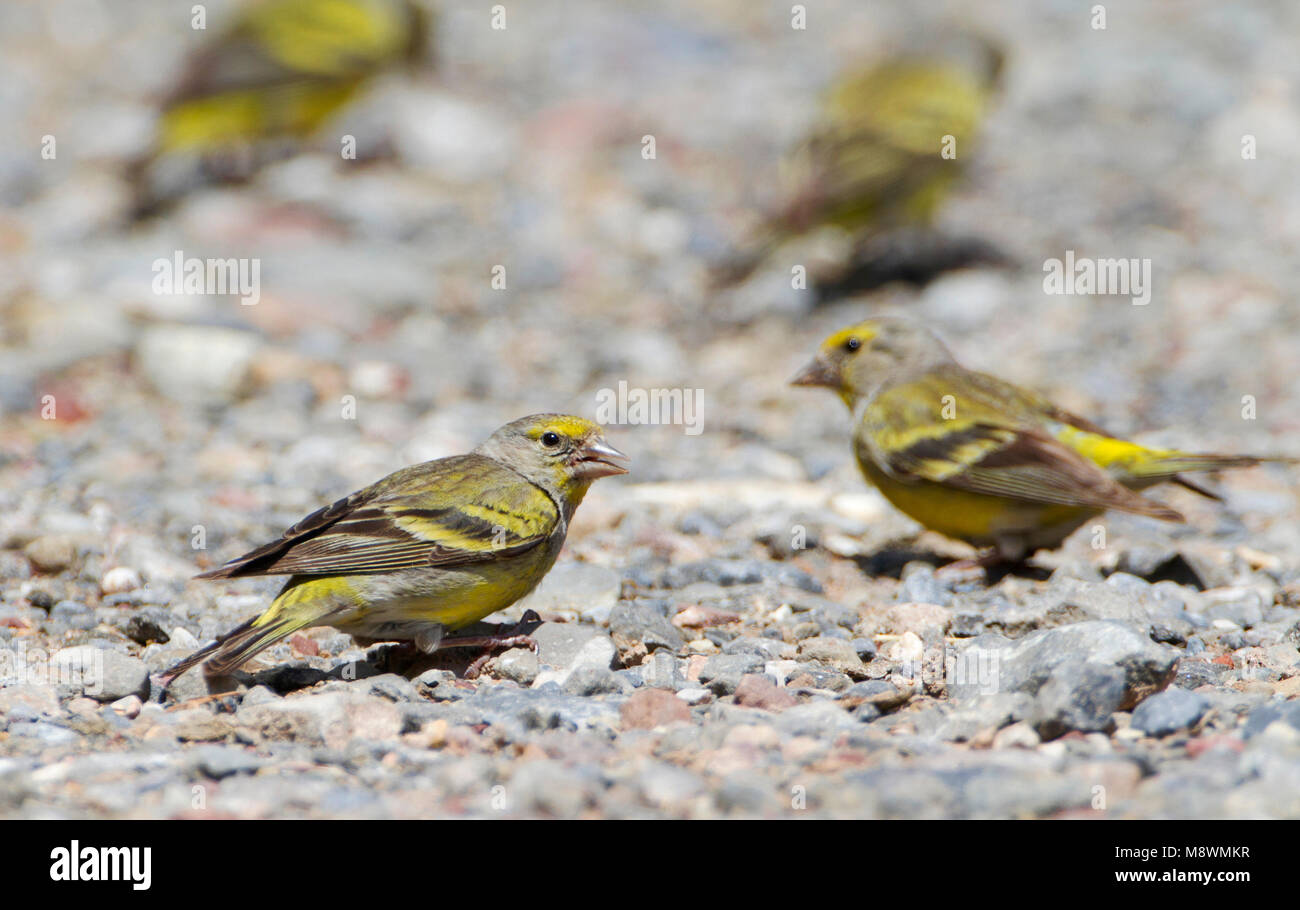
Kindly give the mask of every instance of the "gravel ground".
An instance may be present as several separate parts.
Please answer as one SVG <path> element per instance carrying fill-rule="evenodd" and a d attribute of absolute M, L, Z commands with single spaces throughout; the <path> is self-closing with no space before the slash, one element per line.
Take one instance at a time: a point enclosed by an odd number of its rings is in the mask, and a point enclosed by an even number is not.
<path fill-rule="evenodd" d="M 1113 3 L 1102 31 L 1079 3 L 980 3 L 978 25 L 1007 46 L 1006 81 L 964 185 L 940 215 L 942 228 L 976 233 L 1017 258 L 1020 268 L 972 270 L 815 308 L 775 264 L 728 292 L 709 291 L 708 269 L 775 196 L 779 156 L 813 115 L 811 101 L 839 68 L 879 52 L 904 30 L 955 20 L 966 4 L 817 2 L 800 32 L 783 6 L 724 1 L 602 4 L 537 0 L 510 6 L 507 30 L 493 31 L 480 4 L 444 2 L 437 77 L 389 78 L 342 118 L 363 139 L 385 131 L 397 158 L 340 163 L 329 144 L 264 168 L 249 184 L 196 191 L 159 219 L 130 226 L 121 165 L 148 143 L 156 98 L 195 44 L 187 4 L 50 0 L 4 4 L 0 13 L 0 506 L 0 812 L 9 817 L 382 817 L 473 816 L 1300 817 L 1300 528 L 1293 470 L 1275 465 L 1212 479 L 1221 504 L 1173 487 L 1155 493 L 1189 516 L 1184 526 L 1110 514 L 1016 573 L 957 585 L 933 569 L 965 548 L 923 532 L 865 485 L 850 457 L 846 414 L 832 396 L 783 384 L 826 333 L 870 312 L 903 312 L 932 323 L 967 364 L 1043 390 L 1064 406 L 1144 441 L 1212 450 L 1300 454 L 1299 311 L 1287 302 L 1298 281 L 1300 6 L 1283 2 Z M 454 653 L 412 678 L 385 672 L 385 654 L 326 628 L 299 635 L 259 657 L 238 694 L 209 699 L 197 673 L 161 693 L 149 675 L 262 608 L 278 581 L 192 582 L 192 575 L 265 541 L 311 510 L 408 463 L 468 450 L 504 421 L 545 409 L 595 416 L 598 393 L 619 385 L 703 390 L 701 433 L 670 425 L 611 425 L 609 439 L 634 457 L 633 474 L 598 483 L 580 510 L 561 561 L 534 596 L 493 621 L 539 610 L 538 651 L 507 651 L 475 682 L 458 678 Z M 1152 301 L 1044 294 L 1041 263 L 1066 254 L 1152 259 Z M 258 258 L 261 298 L 152 292 L 152 262 L 175 255 Z M 1256 136 L 1258 158 L 1242 160 L 1242 135 Z"/>

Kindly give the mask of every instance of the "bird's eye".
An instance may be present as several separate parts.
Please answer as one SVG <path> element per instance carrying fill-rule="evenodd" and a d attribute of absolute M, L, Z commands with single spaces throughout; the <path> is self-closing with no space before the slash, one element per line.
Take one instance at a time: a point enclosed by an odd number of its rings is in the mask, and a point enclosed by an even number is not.
<path fill-rule="evenodd" d="M 853 352 L 857 351 L 861 346 L 861 340 L 855 337 L 851 337 L 846 341 L 845 346 L 848 351 Z"/>
<path fill-rule="evenodd" d="M 541 436 L 541 440 L 544 446 L 550 447 L 554 447 L 558 445 L 560 441 L 559 434 L 553 431 L 547 431 Z"/>

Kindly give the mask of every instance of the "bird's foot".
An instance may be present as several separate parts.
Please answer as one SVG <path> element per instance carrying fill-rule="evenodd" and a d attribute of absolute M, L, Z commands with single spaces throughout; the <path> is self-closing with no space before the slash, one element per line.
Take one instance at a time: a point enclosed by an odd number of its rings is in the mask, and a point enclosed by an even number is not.
<path fill-rule="evenodd" d="M 524 613 L 519 622 L 512 626 L 499 628 L 496 634 L 454 637 L 442 640 L 441 648 L 452 648 L 475 647 L 482 648 L 483 652 L 464 671 L 464 679 L 473 679 L 478 677 L 489 660 L 498 652 L 517 647 L 525 647 L 536 652 L 537 644 L 530 634 L 542 623 L 540 616 L 533 610 L 529 609 Z"/>
<path fill-rule="evenodd" d="M 935 576 L 942 581 L 954 584 L 984 581 L 986 577 L 986 570 L 1002 564 L 1007 561 L 1005 556 L 998 548 L 991 548 L 974 557 L 960 559 L 947 564 L 936 570 Z"/>

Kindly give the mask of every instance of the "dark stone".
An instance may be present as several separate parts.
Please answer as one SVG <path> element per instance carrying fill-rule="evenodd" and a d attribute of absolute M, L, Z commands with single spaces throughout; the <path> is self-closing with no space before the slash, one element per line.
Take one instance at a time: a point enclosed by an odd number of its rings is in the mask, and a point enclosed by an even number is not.
<path fill-rule="evenodd" d="M 874 659 L 877 654 L 877 646 L 873 640 L 869 638 L 855 638 L 850 642 L 859 658 L 865 663 Z"/>
<path fill-rule="evenodd" d="M 1118 666 L 1072 660 L 1054 667 L 1049 678 L 1037 692 L 1032 715 L 1034 728 L 1045 741 L 1072 731 L 1089 732 L 1108 732 L 1114 728 L 1113 715 L 1125 701 L 1127 688 L 1125 671 Z"/>
<path fill-rule="evenodd" d="M 1210 706 L 1210 701 L 1204 696 L 1176 686 L 1167 689 L 1149 697 L 1137 706 L 1132 716 L 1131 726 L 1153 736 L 1163 736 L 1193 726 L 1203 716 Z"/>
<path fill-rule="evenodd" d="M 126 635 L 137 644 L 146 645 L 153 643 L 165 644 L 170 641 L 169 635 L 156 620 L 144 614 L 135 614 L 128 620 L 125 629 Z"/>
<path fill-rule="evenodd" d="M 641 644 L 647 652 L 663 648 L 675 652 L 681 649 L 684 643 L 678 630 L 670 622 L 665 612 L 656 608 L 659 602 L 640 599 L 618 602 L 612 610 L 609 621 L 610 633 L 621 651 Z"/>
<path fill-rule="evenodd" d="M 35 589 L 28 594 L 26 598 L 32 606 L 49 612 L 56 602 L 54 597 L 49 593 L 42 589 Z"/>

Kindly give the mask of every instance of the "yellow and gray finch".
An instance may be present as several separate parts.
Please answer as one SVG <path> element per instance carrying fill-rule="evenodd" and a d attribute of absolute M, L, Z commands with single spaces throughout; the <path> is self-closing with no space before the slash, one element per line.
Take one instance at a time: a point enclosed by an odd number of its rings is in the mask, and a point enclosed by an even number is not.
<path fill-rule="evenodd" d="M 143 210 L 156 201 L 149 196 L 154 161 L 179 153 L 227 157 L 223 164 L 229 170 L 247 170 L 256 147 L 272 141 L 293 144 L 308 138 L 347 104 L 379 73 L 423 60 L 427 53 L 429 24 L 427 11 L 413 0 L 259 0 L 243 7 L 231 25 L 194 55 L 183 78 L 163 102 L 154 147 L 128 168 Z"/>
<path fill-rule="evenodd" d="M 292 576 L 266 611 L 165 671 L 167 682 L 201 662 L 209 676 L 225 675 L 262 650 L 300 629 L 327 624 L 364 641 L 409 641 L 425 652 L 459 644 L 484 644 L 482 639 L 443 639 L 444 632 L 460 629 L 517 601 L 531 591 L 555 563 L 575 511 L 595 478 L 626 473 L 625 456 L 606 442 L 598 424 L 573 416 L 540 413 L 505 425 L 471 453 L 407 467 L 302 519 L 281 537 L 199 577 L 218 578 L 284 574 Z"/>
<path fill-rule="evenodd" d="M 985 37 L 970 32 L 955 32 L 876 64 L 844 74 L 829 89 L 813 129 L 792 155 L 785 183 L 790 187 L 783 202 L 763 221 L 747 252 L 728 265 L 719 276 L 725 283 L 743 280 L 775 249 L 791 239 L 828 225 L 842 229 L 859 245 L 882 233 L 928 225 L 969 159 L 981 123 L 998 84 L 1003 60 L 1001 50 Z M 955 157 L 944 157 L 946 142 L 954 143 Z"/>
<path fill-rule="evenodd" d="M 1252 466 L 1265 461 L 1292 461 L 1241 455 L 1215 455 L 1149 448 L 1114 437 L 1092 423 L 1060 409 L 1037 394 L 959 365 L 941 341 L 925 327 L 897 319 L 877 318 L 843 329 L 826 339 L 815 358 L 791 381 L 794 385 L 825 386 L 837 392 L 854 414 L 853 445 L 861 471 L 895 507 L 934 531 L 993 550 L 984 561 L 1018 559 L 1040 547 L 1054 547 L 1091 517 L 1109 508 L 1166 520 L 1183 520 L 1176 511 L 1136 492 L 1160 482 L 1173 481 L 1205 495 L 1213 495 L 1182 477 L 1182 473 Z"/>

